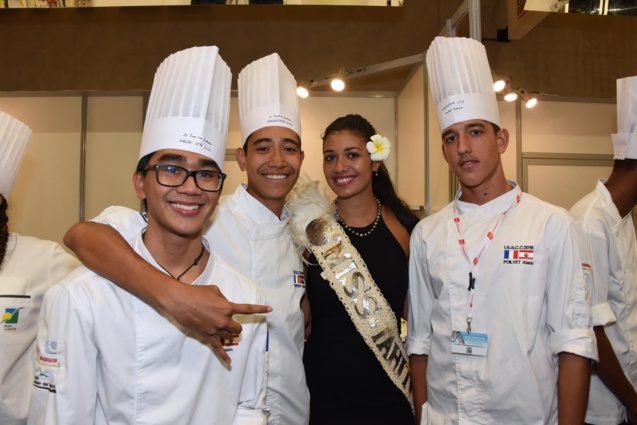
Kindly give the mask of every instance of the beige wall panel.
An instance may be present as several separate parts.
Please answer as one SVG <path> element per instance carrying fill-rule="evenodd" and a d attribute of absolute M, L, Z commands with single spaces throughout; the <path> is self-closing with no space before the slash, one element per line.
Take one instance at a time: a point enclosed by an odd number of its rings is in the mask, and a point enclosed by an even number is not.
<path fill-rule="evenodd" d="M 542 102 L 532 109 L 522 108 L 522 146 L 524 152 L 566 154 L 573 156 L 579 154 L 597 154 L 612 155 L 613 151 L 610 134 L 616 131 L 616 104 L 587 102 L 581 102 Z M 591 165 L 553 165 L 533 164 L 524 170 L 528 174 L 526 191 L 546 201 L 568 209 L 579 199 L 594 189 L 597 179 L 608 177 L 612 168 L 591 161 Z"/>
<path fill-rule="evenodd" d="M 428 163 L 430 168 L 429 175 L 430 180 L 429 184 L 430 194 L 430 215 L 439 211 L 449 203 L 449 167 L 443 156 L 442 151 L 441 129 L 439 127 L 437 116 L 431 95 L 429 92 L 429 141 L 430 145 L 429 150 L 430 157 Z"/>
<path fill-rule="evenodd" d="M 24 122 L 34 131 L 29 143 L 10 198 L 9 223 L 10 229 L 15 232 L 61 243 L 64 234 L 68 228 L 78 220 L 81 122 L 81 98 L 77 96 L 70 97 L 0 97 L 0 109 Z"/>
<path fill-rule="evenodd" d="M 105 208 L 112 205 L 120 205 L 139 210 L 140 203 L 136 197 L 132 183 L 132 176 L 137 165 L 142 128 L 143 98 L 139 96 L 89 96 L 87 107 L 86 177 L 85 219 L 89 220 L 97 215 Z"/>
<path fill-rule="evenodd" d="M 243 145 L 241 138 L 241 131 L 239 117 L 238 103 L 238 99 L 235 94 L 231 97 L 230 108 L 229 126 L 228 130 L 227 145 L 227 149 L 234 149 Z"/>
<path fill-rule="evenodd" d="M 226 152 L 232 152 L 231 159 L 227 157 L 222 171 L 228 175 L 224 183 L 223 193 L 224 195 L 233 193 L 238 185 L 247 181 L 246 174 L 240 170 L 234 156 L 234 152 L 237 148 L 242 146 L 240 123 L 239 122 L 238 100 L 235 93 L 231 98 L 230 109 L 231 107 L 229 125 L 226 148 Z"/>
<path fill-rule="evenodd" d="M 580 199 L 594 190 L 596 183 L 599 178 L 604 178 L 609 177 L 612 167 L 608 166 L 574 166 L 532 165 L 528 167 L 528 188 L 527 192 L 547 202 L 569 209 Z"/>
<path fill-rule="evenodd" d="M 237 162 L 234 159 L 231 161 L 226 160 L 224 167 L 224 171 L 227 175 L 222 192 L 222 195 L 232 194 L 238 186 L 239 184 L 246 183 L 247 181 L 246 173 L 242 172 L 239 167 Z"/>
<path fill-rule="evenodd" d="M 547 101 L 538 103 L 536 107 L 532 109 L 523 108 L 522 115 L 523 131 L 522 144 L 523 152 L 573 153 L 596 154 L 612 154 L 612 144 L 610 134 L 616 132 L 616 105 L 611 103 L 559 102 Z"/>
<path fill-rule="evenodd" d="M 425 114 L 424 107 L 424 69 L 422 64 L 411 77 L 397 98 L 397 122 L 399 145 L 396 155 L 398 165 L 397 170 L 396 189 L 400 197 L 411 206 L 424 206 L 425 200 L 425 127 L 424 118 Z"/>

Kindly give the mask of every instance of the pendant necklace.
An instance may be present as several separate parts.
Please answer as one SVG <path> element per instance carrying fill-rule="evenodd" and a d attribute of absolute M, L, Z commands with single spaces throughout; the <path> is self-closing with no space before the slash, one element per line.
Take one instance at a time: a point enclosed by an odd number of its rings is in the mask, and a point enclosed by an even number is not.
<path fill-rule="evenodd" d="M 346 230 L 359 237 L 365 237 L 370 235 L 376 228 L 380 220 L 381 216 L 382 206 L 380 201 L 375 197 L 376 202 L 378 206 L 377 214 L 371 228 L 366 232 L 362 233 L 355 230 L 348 226 L 340 216 L 335 207 L 335 214 L 337 219 L 343 226 Z M 336 205 L 338 199 L 334 199 L 334 204 Z"/>
<path fill-rule="evenodd" d="M 194 259 L 193 263 L 189 266 L 177 277 L 173 276 L 170 272 L 155 260 L 158 265 L 167 273 L 172 277 L 179 281 L 188 271 L 197 265 L 203 256 L 205 249 L 203 242 L 202 245 L 202 249 L 199 255 Z"/>

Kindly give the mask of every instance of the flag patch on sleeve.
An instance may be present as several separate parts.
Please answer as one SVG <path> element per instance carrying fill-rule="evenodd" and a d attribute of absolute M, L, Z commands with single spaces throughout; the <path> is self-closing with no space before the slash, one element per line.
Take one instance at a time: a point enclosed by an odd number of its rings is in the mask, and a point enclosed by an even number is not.
<path fill-rule="evenodd" d="M 294 271 L 293 279 L 293 283 L 295 287 L 300 288 L 305 288 L 305 281 L 304 276 L 302 271 Z"/>

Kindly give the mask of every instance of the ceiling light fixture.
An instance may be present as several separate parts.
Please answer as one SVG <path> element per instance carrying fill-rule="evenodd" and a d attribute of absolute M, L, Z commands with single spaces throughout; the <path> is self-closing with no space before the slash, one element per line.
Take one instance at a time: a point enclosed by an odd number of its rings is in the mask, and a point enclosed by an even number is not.
<path fill-rule="evenodd" d="M 325 76 L 310 78 L 300 85 L 309 90 L 313 90 L 328 85 L 332 86 L 332 90 L 341 91 L 346 88 L 345 81 L 351 79 L 355 79 L 365 75 L 372 75 L 406 67 L 413 67 L 422 64 L 424 59 L 424 54 L 420 54 L 414 55 L 372 65 L 350 69 L 341 67 L 338 73 Z"/>
<path fill-rule="evenodd" d="M 494 89 L 496 92 L 500 92 L 505 88 L 507 84 L 505 80 L 501 79 L 497 79 L 493 84 Z"/>
<path fill-rule="evenodd" d="M 346 72 L 344 68 L 340 68 L 339 72 L 336 77 L 331 80 L 330 85 L 333 90 L 339 92 L 345 89 L 345 84 L 344 80 Z"/>
<path fill-rule="evenodd" d="M 524 88 L 519 88 L 518 90 L 520 94 L 521 98 L 524 103 L 525 107 L 529 109 L 532 108 L 537 105 L 538 101 L 536 95 L 538 93 L 531 93 L 527 92 Z"/>
<path fill-rule="evenodd" d="M 296 92 L 298 96 L 299 97 L 304 99 L 308 97 L 309 96 L 309 92 L 307 88 L 303 85 L 298 85 L 300 86 L 297 86 Z"/>
<path fill-rule="evenodd" d="M 492 75 L 494 91 L 498 93 L 502 91 L 506 86 L 510 84 L 510 77 L 499 77 L 492 69 L 491 71 L 491 75 Z"/>
<path fill-rule="evenodd" d="M 526 100 L 525 104 L 526 108 L 532 108 L 537 105 L 538 101 L 536 97 L 533 97 Z"/>
<path fill-rule="evenodd" d="M 509 92 L 504 96 L 504 100 L 508 102 L 512 102 L 518 99 L 518 93 L 514 90 Z"/>

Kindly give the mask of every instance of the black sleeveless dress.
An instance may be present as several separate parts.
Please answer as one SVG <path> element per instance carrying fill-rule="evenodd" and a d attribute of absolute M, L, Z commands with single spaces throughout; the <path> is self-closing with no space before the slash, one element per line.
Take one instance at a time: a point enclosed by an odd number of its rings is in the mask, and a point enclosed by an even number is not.
<path fill-rule="evenodd" d="M 310 425 L 359 425 L 413 425 L 415 421 L 408 402 L 403 394 L 393 383 L 356 329 L 344 307 L 327 281 L 320 276 L 322 270 L 313 254 L 309 259 L 306 281 L 307 293 L 312 312 L 312 329 L 304 350 L 304 363 L 310 395 Z M 346 230 L 351 241 L 365 262 L 375 282 L 387 300 L 399 321 L 403 311 L 408 287 L 408 259 L 399 243 L 381 218 L 376 229 L 367 237 L 359 237 Z M 356 228 L 356 232 L 363 233 L 371 229 L 371 225 L 365 228 Z"/>

